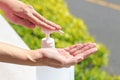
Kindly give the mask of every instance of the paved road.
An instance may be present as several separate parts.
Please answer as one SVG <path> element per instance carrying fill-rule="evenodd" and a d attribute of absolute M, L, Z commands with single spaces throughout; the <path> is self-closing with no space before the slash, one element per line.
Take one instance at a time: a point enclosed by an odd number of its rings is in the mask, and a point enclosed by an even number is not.
<path fill-rule="evenodd" d="M 82 18 L 86 24 L 91 34 L 95 37 L 98 42 L 101 42 L 106 45 L 109 50 L 110 50 L 109 63 L 109 68 L 107 68 L 107 70 L 109 73 L 116 74 L 120 74 L 120 68 L 119 70 L 120 66 L 120 5 L 119 7 L 120 3 L 120 0 L 102 0 L 100 1 L 104 1 L 102 4 L 99 4 L 88 2 L 87 0 L 66 0 L 66 1 L 68 4 L 68 6 L 72 14 L 77 17 Z M 107 4 L 113 4 L 115 5 L 111 7 Z M 115 7 L 116 5 L 114 4 L 117 4 L 117 10 Z M 104 3 L 104 5 L 105 6 L 100 6 L 103 5 L 103 4 Z M 95 2 L 97 0 L 94 0 L 94 1 Z M 93 0 L 90 0 L 92 1 L 93 1 Z"/>

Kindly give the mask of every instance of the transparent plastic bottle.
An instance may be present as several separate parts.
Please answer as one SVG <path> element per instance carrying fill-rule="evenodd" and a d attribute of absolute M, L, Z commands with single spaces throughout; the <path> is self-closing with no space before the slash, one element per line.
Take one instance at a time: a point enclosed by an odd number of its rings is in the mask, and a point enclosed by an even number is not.
<path fill-rule="evenodd" d="M 74 66 L 73 66 L 69 68 L 59 68 L 61 69 L 51 67 L 43 66 L 39 66 L 41 67 L 37 67 L 37 80 L 74 80 Z M 50 34 L 51 32 L 42 31 L 46 34 L 46 38 L 43 38 L 42 40 L 41 47 L 44 48 L 55 48 L 55 43 L 53 38 L 50 38 Z"/>

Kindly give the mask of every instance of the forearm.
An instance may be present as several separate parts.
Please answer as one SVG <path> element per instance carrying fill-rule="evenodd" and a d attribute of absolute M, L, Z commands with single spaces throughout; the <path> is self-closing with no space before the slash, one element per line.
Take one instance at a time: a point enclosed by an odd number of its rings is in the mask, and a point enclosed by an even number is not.
<path fill-rule="evenodd" d="M 31 57 L 30 54 L 31 56 L 30 50 L 28 50 L 16 47 L 12 45 L 7 44 L 0 42 L 0 62 L 14 63 L 16 64 L 27 65 L 33 65 L 34 63 L 34 59 L 33 61 Z"/>

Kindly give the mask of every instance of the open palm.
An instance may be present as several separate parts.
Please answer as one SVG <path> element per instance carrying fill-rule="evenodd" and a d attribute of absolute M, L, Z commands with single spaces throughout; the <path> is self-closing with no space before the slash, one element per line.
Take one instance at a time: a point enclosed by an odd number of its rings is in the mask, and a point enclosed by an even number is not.
<path fill-rule="evenodd" d="M 68 67 L 72 65 L 74 65 L 79 62 L 83 60 L 91 54 L 97 51 L 96 44 L 94 43 L 87 43 L 83 44 L 77 44 L 66 48 L 58 49 L 60 48 L 55 49 L 57 48 L 45 48 L 41 49 L 42 51 L 43 57 L 44 58 L 40 59 L 41 64 L 42 62 L 44 66 L 49 66 L 59 68 L 64 67 Z"/>

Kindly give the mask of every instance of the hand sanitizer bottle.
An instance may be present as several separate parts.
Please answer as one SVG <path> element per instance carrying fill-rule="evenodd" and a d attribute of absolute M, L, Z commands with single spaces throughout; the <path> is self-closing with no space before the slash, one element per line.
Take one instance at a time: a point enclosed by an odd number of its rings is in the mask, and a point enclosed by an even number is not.
<path fill-rule="evenodd" d="M 38 67 L 37 68 L 37 75 L 36 73 L 37 77 L 37 80 L 74 80 L 74 66 L 73 66 L 69 68 L 59 68 L 61 69 L 46 66 L 40 66 Z M 42 32 L 46 34 L 46 37 L 42 39 L 41 47 L 44 48 L 55 48 L 55 43 L 53 38 L 50 38 L 50 34 L 53 32 L 50 31 L 44 31 Z M 59 32 L 61 32 L 60 30 Z"/>

